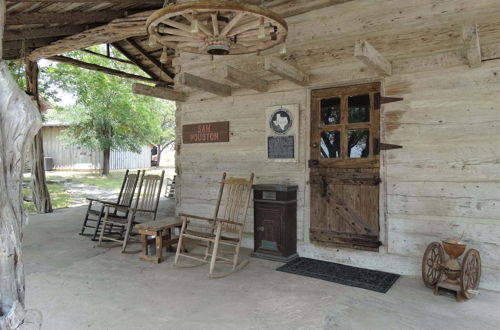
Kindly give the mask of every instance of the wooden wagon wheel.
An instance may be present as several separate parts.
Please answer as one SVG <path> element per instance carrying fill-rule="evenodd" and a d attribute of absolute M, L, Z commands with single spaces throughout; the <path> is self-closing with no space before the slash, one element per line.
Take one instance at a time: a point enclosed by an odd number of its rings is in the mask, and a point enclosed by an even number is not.
<path fill-rule="evenodd" d="M 477 290 L 479 286 L 480 279 L 481 273 L 481 262 L 480 255 L 478 251 L 474 249 L 469 249 L 466 253 L 462 261 L 462 265 L 460 277 L 460 281 L 461 291 L 462 295 L 468 299 L 472 298 L 474 294 L 468 290 Z"/>
<path fill-rule="evenodd" d="M 171 5 L 155 12 L 148 19 L 146 25 L 149 36 L 156 43 L 169 47 L 192 53 L 218 55 L 233 55 L 259 52 L 285 42 L 288 30 L 286 21 L 272 11 L 266 9 L 236 1 L 195 1 L 175 5 Z"/>
<path fill-rule="evenodd" d="M 432 242 L 427 247 L 422 260 L 422 277 L 425 285 L 430 288 L 434 288 L 437 283 L 441 277 L 443 270 L 442 264 L 444 263 L 444 250 L 439 242 Z"/>

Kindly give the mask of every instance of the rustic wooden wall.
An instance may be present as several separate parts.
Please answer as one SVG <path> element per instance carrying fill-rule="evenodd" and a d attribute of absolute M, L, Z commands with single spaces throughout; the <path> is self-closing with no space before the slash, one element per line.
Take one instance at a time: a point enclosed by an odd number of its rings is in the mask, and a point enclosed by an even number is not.
<path fill-rule="evenodd" d="M 43 127 L 42 131 L 43 133 L 45 157 L 52 157 L 54 160 L 54 170 L 95 170 L 102 169 L 103 156 L 101 151 L 91 150 L 74 145 L 66 145 L 60 140 L 60 136 L 65 127 L 53 126 L 48 127 Z M 132 152 L 115 150 L 111 151 L 110 160 L 110 170 L 132 168 L 146 168 L 151 166 L 151 148 L 148 146 L 143 146 L 140 153 L 136 153 Z"/>
<path fill-rule="evenodd" d="M 419 274 L 421 255 L 429 242 L 450 236 L 459 236 L 481 251 L 483 259 L 482 287 L 500 290 L 500 108 L 500 47 L 497 43 L 500 32 L 500 8 L 495 0 L 467 1 L 368 1 L 357 0 L 307 13 L 287 19 L 290 29 L 286 61 L 311 74 L 309 86 L 301 87 L 263 70 L 263 56 L 217 57 L 212 64 L 208 57 L 182 54 L 174 62 L 179 72 L 187 72 L 233 86 L 233 95 L 225 98 L 187 88 L 179 88 L 190 95 L 186 103 L 178 103 L 177 132 L 178 210 L 203 215 L 211 214 L 217 187 L 215 182 L 224 170 L 231 175 L 245 175 L 255 171 L 256 182 L 291 183 L 299 185 L 298 225 L 299 253 L 303 255 L 407 274 Z M 404 97 L 404 101 L 384 106 L 381 114 L 382 142 L 402 145 L 403 149 L 382 152 L 382 181 L 380 199 L 381 248 L 379 253 L 327 248 L 313 245 L 308 242 L 309 219 L 308 150 L 310 90 L 317 88 L 353 84 L 369 81 L 381 81 L 385 95 Z M 300 104 L 299 163 L 277 163 L 266 160 L 265 107 L 293 103 Z M 230 143 L 182 145 L 181 126 L 185 124 L 230 120 Z M 384 77 L 370 70 L 353 56 L 355 42 L 358 38 L 368 40 L 392 65 L 392 75 Z M 224 64 L 253 73 L 270 82 L 269 92 L 263 93 L 241 88 L 223 79 Z M 473 70 L 469 67 L 462 38 L 462 27 L 470 23 L 478 23 L 483 63 Z M 251 236 L 253 212 L 249 212 L 247 245 L 252 246 Z"/>

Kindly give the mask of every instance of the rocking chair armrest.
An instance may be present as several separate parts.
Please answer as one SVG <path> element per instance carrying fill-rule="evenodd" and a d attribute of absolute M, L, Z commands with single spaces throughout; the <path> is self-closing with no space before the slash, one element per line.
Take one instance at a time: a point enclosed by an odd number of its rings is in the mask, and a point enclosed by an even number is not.
<path fill-rule="evenodd" d="M 182 213 L 181 213 L 177 216 L 182 217 L 184 217 L 198 220 L 213 221 L 215 220 L 212 218 L 203 217 L 199 216 L 193 215 Z"/>
<path fill-rule="evenodd" d="M 241 223 L 228 220 L 222 219 L 216 219 L 217 222 L 221 222 L 234 225 L 243 226 L 243 224 Z"/>
<path fill-rule="evenodd" d="M 116 209 L 117 210 L 126 212 L 127 211 L 130 209 L 129 207 L 112 202 L 107 202 L 103 203 L 104 207 L 110 208 L 112 207 Z"/>
<path fill-rule="evenodd" d="M 100 199 L 90 197 L 86 197 L 86 200 L 93 202 L 97 202 L 105 204 L 112 204 L 115 202 L 109 201 L 108 201 Z"/>
<path fill-rule="evenodd" d="M 132 211 L 141 212 L 156 213 L 156 211 L 154 210 L 149 210 L 138 208 L 131 207 L 127 207 L 128 210 Z"/>

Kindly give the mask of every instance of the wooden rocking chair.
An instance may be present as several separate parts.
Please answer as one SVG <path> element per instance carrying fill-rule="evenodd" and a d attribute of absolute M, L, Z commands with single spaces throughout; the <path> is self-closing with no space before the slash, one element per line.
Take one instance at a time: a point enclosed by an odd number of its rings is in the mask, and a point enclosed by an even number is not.
<path fill-rule="evenodd" d="M 254 175 L 252 172 L 249 180 L 240 178 L 230 178 L 226 179 L 226 173 L 224 173 L 221 181 L 218 198 L 215 208 L 214 216 L 209 218 L 186 214 L 179 214 L 183 221 L 178 244 L 174 263 L 176 267 L 193 267 L 209 263 L 209 277 L 216 278 L 224 277 L 241 269 L 248 264 L 248 259 L 239 263 L 239 255 L 244 226 L 252 191 L 252 186 Z M 187 253 L 184 247 L 185 239 L 196 241 L 197 245 L 202 245 L 205 249 L 205 255 L 197 255 L 193 253 Z M 215 273 L 215 264 L 218 262 L 232 264 L 232 271 L 220 273 Z M 195 265 L 182 264 L 178 263 L 181 256 L 190 259 L 198 261 Z M 201 231 L 192 230 L 198 220 L 202 222 L 208 223 L 209 226 L 197 226 L 206 229 Z M 224 249 L 220 249 L 223 245 Z M 233 257 L 226 257 L 229 255 Z"/>
<path fill-rule="evenodd" d="M 122 207 L 105 204 L 106 209 L 102 227 L 100 234 L 98 246 L 105 247 L 114 247 L 107 244 L 103 245 L 103 240 L 118 242 L 122 244 L 122 253 L 124 253 L 128 243 L 134 224 L 156 220 L 157 213 L 165 171 L 160 175 L 145 175 L 144 170 L 139 183 L 139 185 L 136 199 L 133 207 Z M 111 211 L 114 206 L 124 212 L 128 212 L 128 218 L 116 217 Z M 106 230 L 110 228 L 118 228 L 121 230 L 120 235 L 116 236 L 115 233 L 105 234 Z"/>
<path fill-rule="evenodd" d="M 127 170 L 124 177 L 116 203 L 109 201 L 92 198 L 87 198 L 89 203 L 80 234 L 85 236 L 92 235 L 92 240 L 96 240 L 100 230 L 103 217 L 105 213 L 105 205 L 124 207 L 128 208 L 132 202 L 137 184 L 140 175 L 140 171 L 129 174 L 129 170 Z M 118 208 L 112 208 L 111 213 L 116 217 L 121 217 L 126 219 L 128 216 L 128 209 L 121 213 Z M 93 234 L 85 234 L 86 228 L 94 229 Z M 96 222 L 95 226 L 88 223 L 90 222 Z"/>

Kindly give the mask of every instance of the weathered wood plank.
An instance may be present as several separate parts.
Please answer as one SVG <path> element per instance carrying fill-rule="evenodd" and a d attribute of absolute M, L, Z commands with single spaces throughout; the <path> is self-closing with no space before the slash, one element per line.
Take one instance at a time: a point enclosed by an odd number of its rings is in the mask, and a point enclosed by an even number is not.
<path fill-rule="evenodd" d="M 102 3 L 102 2 L 119 4 L 126 5 L 134 5 L 138 4 L 138 0 L 57 0 L 57 2 L 66 3 L 91 3 L 89 4 L 96 3 Z M 141 0 L 140 3 L 143 4 L 162 5 L 164 4 L 164 0 Z M 52 3 L 56 1 L 52 0 L 20 0 L 17 2 L 47 2 Z"/>
<path fill-rule="evenodd" d="M 384 75 L 391 75 L 392 71 L 392 67 L 389 61 L 388 61 L 370 44 L 365 40 L 357 40 L 355 44 L 354 56 L 362 62 L 368 67 L 378 73 Z"/>
<path fill-rule="evenodd" d="M 150 78 L 128 73 L 121 71 L 89 63 L 88 63 L 67 57 L 61 56 L 53 56 L 46 59 L 68 64 L 90 70 L 101 72 L 112 75 L 118 76 L 124 78 L 137 80 L 149 82 L 156 82 L 156 80 Z"/>
<path fill-rule="evenodd" d="M 73 25 L 54 27 L 45 28 L 41 28 L 22 30 L 9 30 L 5 31 L 4 36 L 4 40 L 7 41 L 19 40 L 32 39 L 52 37 L 61 37 L 70 35 L 82 32 L 87 29 L 93 28 L 97 26 L 96 24 L 86 24 L 84 25 Z"/>
<path fill-rule="evenodd" d="M 256 91 L 265 92 L 268 90 L 268 81 L 261 79 L 255 75 L 248 72 L 242 71 L 228 65 L 224 69 L 224 78 L 243 87 L 244 87 L 256 90 Z"/>
<path fill-rule="evenodd" d="M 168 100 L 183 102 L 186 100 L 186 96 L 183 92 L 174 91 L 173 89 L 162 87 L 156 87 L 135 83 L 132 87 L 132 92 L 136 94 L 160 98 Z"/>
<path fill-rule="evenodd" d="M 264 65 L 265 70 L 273 73 L 278 75 L 283 78 L 291 81 L 299 85 L 304 86 L 308 85 L 309 78 L 307 74 L 293 66 L 275 57 L 269 56 L 265 58 Z"/>
<path fill-rule="evenodd" d="M 225 97 L 227 96 L 231 96 L 232 92 L 230 86 L 222 84 L 200 77 L 187 73 L 182 73 L 179 80 L 181 84 L 192 88 L 201 90 L 217 95 Z"/>
<path fill-rule="evenodd" d="M 61 54 L 65 52 L 80 49 L 99 44 L 106 43 L 111 43 L 131 37 L 145 35 L 144 20 L 152 11 L 147 11 L 132 15 L 126 18 L 113 20 L 109 24 L 92 29 L 87 30 L 81 33 L 73 35 L 55 42 L 50 45 L 36 49 L 27 56 L 31 60 L 36 60 L 43 57 L 47 57 Z M 71 15 L 58 15 L 71 18 Z M 82 13 L 92 17 L 94 16 L 87 13 Z M 77 24 L 75 21 L 68 24 Z"/>
<path fill-rule="evenodd" d="M 481 47 L 479 39 L 478 28 L 477 24 L 471 24 L 463 26 L 463 34 L 462 36 L 464 43 L 466 55 L 470 67 L 473 68 L 477 67 L 481 65 Z"/>
<path fill-rule="evenodd" d="M 73 25 L 99 23 L 108 22 L 116 18 L 125 17 L 126 13 L 125 11 L 120 11 L 112 10 L 110 11 L 99 11 L 90 13 L 86 12 L 62 13 L 42 13 L 38 12 L 32 13 L 24 13 L 12 15 L 8 15 L 6 21 L 6 25 L 36 24 L 69 24 Z"/>

